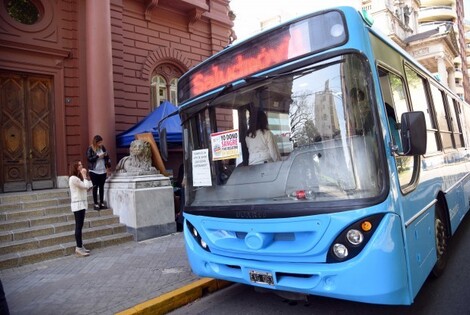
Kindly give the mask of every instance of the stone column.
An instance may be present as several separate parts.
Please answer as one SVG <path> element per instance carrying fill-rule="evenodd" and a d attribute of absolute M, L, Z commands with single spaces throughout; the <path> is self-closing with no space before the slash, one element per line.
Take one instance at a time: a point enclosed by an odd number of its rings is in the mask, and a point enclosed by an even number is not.
<path fill-rule="evenodd" d="M 455 69 L 453 68 L 449 68 L 448 71 L 448 77 L 449 87 L 455 94 L 456 92 L 455 75 Z"/>
<path fill-rule="evenodd" d="M 113 63 L 112 52 L 110 0 L 86 0 L 86 52 L 87 74 L 87 99 L 89 134 L 89 139 L 90 143 L 94 135 L 98 134 L 102 136 L 106 147 L 112 160 L 116 162 L 115 127 L 115 115 L 113 85 Z"/>
<path fill-rule="evenodd" d="M 437 59 L 437 65 L 438 71 L 440 78 L 441 83 L 446 86 L 449 86 L 448 81 L 448 75 L 445 62 L 444 56 L 439 56 L 435 58 Z"/>

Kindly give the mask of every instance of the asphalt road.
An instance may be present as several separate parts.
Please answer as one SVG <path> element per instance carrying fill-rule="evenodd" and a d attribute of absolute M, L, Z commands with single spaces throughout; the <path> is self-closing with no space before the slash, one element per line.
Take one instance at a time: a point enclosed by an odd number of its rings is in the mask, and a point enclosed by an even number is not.
<path fill-rule="evenodd" d="M 458 229 L 451 241 L 448 264 L 445 273 L 438 279 L 428 278 L 411 306 L 390 306 L 366 304 L 313 296 L 309 296 L 308 301 L 298 301 L 288 300 L 269 291 L 260 292 L 253 287 L 237 284 L 198 300 L 171 313 L 172 315 L 187 314 L 196 315 L 194 314 L 215 315 L 223 314 L 232 315 L 241 314 L 245 315 L 252 314 L 290 314 L 294 315 L 309 314 L 322 314 L 347 315 L 352 314 L 365 315 L 370 314 L 393 315 L 397 314 L 402 315 L 470 315 L 470 212 Z"/>

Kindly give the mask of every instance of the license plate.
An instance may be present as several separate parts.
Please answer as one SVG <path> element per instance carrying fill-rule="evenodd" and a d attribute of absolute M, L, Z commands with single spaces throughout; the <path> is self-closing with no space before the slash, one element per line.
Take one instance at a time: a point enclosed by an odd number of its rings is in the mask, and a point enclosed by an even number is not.
<path fill-rule="evenodd" d="M 253 270 L 249 272 L 251 282 L 261 284 L 274 285 L 273 277 L 271 273 L 266 272 L 262 272 L 254 271 Z"/>

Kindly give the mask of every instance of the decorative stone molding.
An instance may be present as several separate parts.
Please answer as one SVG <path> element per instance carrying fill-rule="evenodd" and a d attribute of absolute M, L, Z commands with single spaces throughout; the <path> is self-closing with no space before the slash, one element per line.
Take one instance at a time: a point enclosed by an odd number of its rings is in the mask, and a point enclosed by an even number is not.
<path fill-rule="evenodd" d="M 176 49 L 171 49 L 167 47 L 163 48 L 159 48 L 149 53 L 145 61 L 142 65 L 140 73 L 140 78 L 150 80 L 151 75 L 153 70 L 160 64 L 165 63 L 169 63 L 173 64 L 185 72 L 192 67 L 192 63 L 186 54 Z"/>
<path fill-rule="evenodd" d="M 182 76 L 183 75 L 183 71 L 179 67 L 175 66 L 171 63 L 167 62 L 163 63 L 161 63 L 156 66 L 153 71 L 153 74 L 157 74 L 163 76 L 168 84 L 169 84 L 172 78 L 178 78 Z"/>
<path fill-rule="evenodd" d="M 207 11 L 200 8 L 194 8 L 187 14 L 189 15 L 188 30 L 191 33 L 195 32 L 194 31 L 194 24 L 200 20 L 201 20 L 202 14 L 206 12 L 208 12 Z"/>
<path fill-rule="evenodd" d="M 8 37 L 21 38 L 20 42 L 25 43 L 37 42 L 38 41 L 52 43 L 59 43 L 59 35 L 57 22 L 58 10 L 58 6 L 57 1 L 51 1 L 37 0 L 33 2 L 39 12 L 39 18 L 36 23 L 29 25 L 20 23 L 9 16 L 6 6 L 9 1 L 0 1 L 0 38 L 5 39 Z"/>
<path fill-rule="evenodd" d="M 151 18 L 152 10 L 158 6 L 158 4 L 159 0 L 147 0 L 144 14 L 145 18 L 145 20 L 150 21 L 151 21 Z"/>

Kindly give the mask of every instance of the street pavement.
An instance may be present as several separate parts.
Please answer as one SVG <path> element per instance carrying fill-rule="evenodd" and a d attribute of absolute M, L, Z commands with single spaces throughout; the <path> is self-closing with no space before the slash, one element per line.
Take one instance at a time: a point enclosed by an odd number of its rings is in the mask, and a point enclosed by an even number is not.
<path fill-rule="evenodd" d="M 0 278 L 3 284 L 7 301 L 11 314 L 111 314 L 122 312 L 124 314 L 142 314 L 149 311 L 156 314 L 163 314 L 175 308 L 200 297 L 208 291 L 215 291 L 213 286 L 214 279 L 201 279 L 192 273 L 187 260 L 183 233 L 178 232 L 173 234 L 139 242 L 132 242 L 105 248 L 92 250 L 89 257 L 78 257 L 74 255 L 25 266 L 0 271 Z M 171 308 L 164 308 L 171 303 Z"/>

